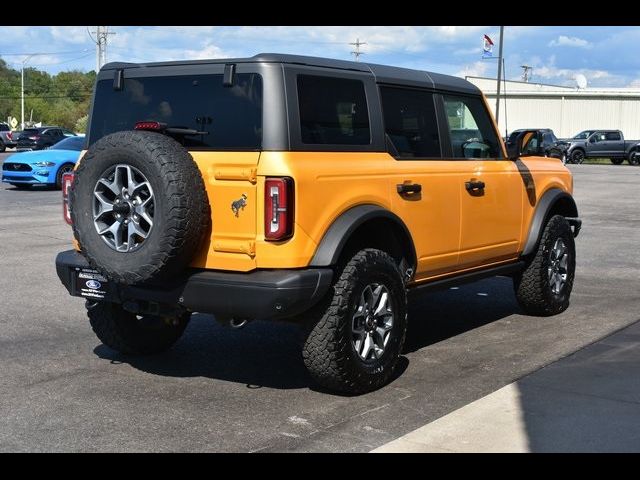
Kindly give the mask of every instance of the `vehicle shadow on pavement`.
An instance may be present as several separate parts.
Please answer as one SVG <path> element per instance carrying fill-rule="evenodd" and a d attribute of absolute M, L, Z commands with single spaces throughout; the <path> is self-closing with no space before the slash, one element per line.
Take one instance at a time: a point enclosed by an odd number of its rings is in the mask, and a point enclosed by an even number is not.
<path fill-rule="evenodd" d="M 203 377 L 244 384 L 249 388 L 266 387 L 280 389 L 293 389 L 310 387 L 312 382 L 303 364 L 300 349 L 299 328 L 295 325 L 262 321 L 251 322 L 241 329 L 233 329 L 219 325 L 212 315 L 195 313 L 192 318 L 182 338 L 169 350 L 161 354 L 143 357 L 124 355 L 100 344 L 93 352 L 101 358 L 129 364 L 135 368 L 152 374 L 176 377 Z"/>
<path fill-rule="evenodd" d="M 403 353 L 413 352 L 425 347 L 512 315 L 522 313 L 515 297 L 511 278 L 503 277 L 494 277 L 457 287 L 427 292 L 410 292 L 407 335 Z"/>
<path fill-rule="evenodd" d="M 126 363 L 139 370 L 156 375 L 179 377 L 203 377 L 244 384 L 249 388 L 266 387 L 280 389 L 295 389 L 306 388 L 325 393 L 329 393 L 314 384 L 303 364 L 300 345 L 301 334 L 298 325 L 261 321 L 253 322 L 238 330 L 220 326 L 211 315 L 194 314 L 184 335 L 173 348 L 162 354 L 144 357 L 137 357 L 121 354 L 103 345 L 97 346 L 93 351 L 98 357 L 117 363 Z M 511 279 L 494 278 L 447 290 L 415 294 L 409 310 L 409 324 L 405 346 L 405 354 L 505 317 L 519 311 L 511 286 Z M 402 375 L 409 365 L 409 360 L 403 356 L 392 381 Z"/>

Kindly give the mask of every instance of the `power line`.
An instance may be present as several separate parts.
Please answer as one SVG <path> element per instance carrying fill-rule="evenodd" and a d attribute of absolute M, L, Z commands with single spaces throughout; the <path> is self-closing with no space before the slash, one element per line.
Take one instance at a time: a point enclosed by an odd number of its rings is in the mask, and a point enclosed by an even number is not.
<path fill-rule="evenodd" d="M 359 60 L 359 56 L 365 53 L 360 51 L 360 47 L 361 45 L 365 45 L 368 43 L 364 42 L 360 42 L 358 37 L 354 43 L 349 43 L 349 45 L 351 45 L 355 46 L 355 51 L 350 52 L 355 56 L 355 61 L 358 62 Z"/>
<path fill-rule="evenodd" d="M 63 95 L 57 96 L 25 96 L 25 99 L 51 99 L 70 98 L 85 97 L 89 97 L 93 94 L 88 93 L 86 94 Z M 21 99 L 21 96 L 0 96 L 0 99 Z"/>
<path fill-rule="evenodd" d="M 90 53 L 86 54 L 82 56 L 71 59 L 65 60 L 60 62 L 43 64 L 32 64 L 31 67 L 37 66 L 42 67 L 49 66 L 53 66 L 71 62 L 82 59 L 86 58 L 92 55 L 91 51 Z"/>
<path fill-rule="evenodd" d="M 89 49 L 84 48 L 86 49 L 80 50 L 69 51 L 59 52 L 44 52 L 30 53 L 32 52 L 26 53 L 0 53 L 0 56 L 17 56 L 40 55 L 59 55 L 76 53 L 85 52 Z"/>

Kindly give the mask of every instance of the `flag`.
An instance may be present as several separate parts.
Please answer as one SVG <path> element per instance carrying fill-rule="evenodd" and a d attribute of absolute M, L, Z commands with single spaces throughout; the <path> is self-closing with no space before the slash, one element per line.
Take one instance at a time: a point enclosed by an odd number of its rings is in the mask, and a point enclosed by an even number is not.
<path fill-rule="evenodd" d="M 492 57 L 492 51 L 494 43 L 493 42 L 489 36 L 485 34 L 483 40 L 483 58 L 490 57 Z"/>

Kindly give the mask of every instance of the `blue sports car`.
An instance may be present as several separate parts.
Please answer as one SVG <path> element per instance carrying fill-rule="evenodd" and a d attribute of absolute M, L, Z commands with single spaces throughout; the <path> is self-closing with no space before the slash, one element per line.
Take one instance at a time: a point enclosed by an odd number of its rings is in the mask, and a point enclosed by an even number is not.
<path fill-rule="evenodd" d="M 2 165 L 2 182 L 8 183 L 20 189 L 27 189 L 36 184 L 56 185 L 61 188 L 63 174 L 72 171 L 85 144 L 84 134 L 65 138 L 46 150 L 32 151 L 17 153 L 9 156 Z"/>

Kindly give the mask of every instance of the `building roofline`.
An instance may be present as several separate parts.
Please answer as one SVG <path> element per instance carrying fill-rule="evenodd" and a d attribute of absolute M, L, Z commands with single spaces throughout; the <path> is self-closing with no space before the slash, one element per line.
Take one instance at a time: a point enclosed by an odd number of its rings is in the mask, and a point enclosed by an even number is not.
<path fill-rule="evenodd" d="M 514 80 L 504 79 L 500 81 L 505 81 L 511 83 L 515 83 L 529 85 L 537 85 L 557 88 L 571 90 L 575 90 L 575 88 L 573 87 L 559 85 L 542 83 L 540 82 L 526 82 L 519 80 Z M 470 81 L 467 79 L 491 80 L 489 81 L 497 82 L 496 78 L 475 76 L 468 75 L 470 76 L 464 76 L 465 80 Z"/>

